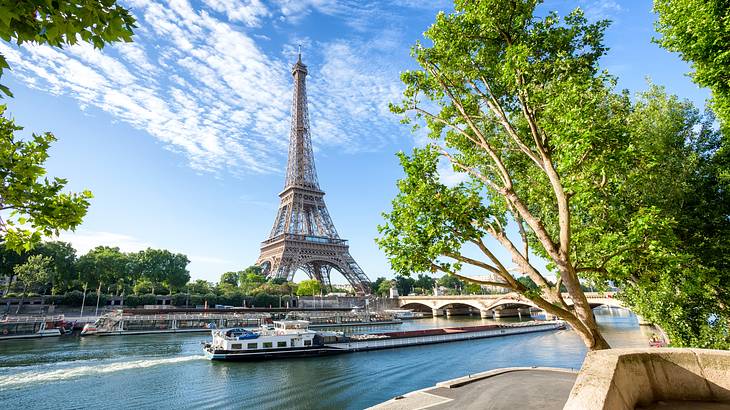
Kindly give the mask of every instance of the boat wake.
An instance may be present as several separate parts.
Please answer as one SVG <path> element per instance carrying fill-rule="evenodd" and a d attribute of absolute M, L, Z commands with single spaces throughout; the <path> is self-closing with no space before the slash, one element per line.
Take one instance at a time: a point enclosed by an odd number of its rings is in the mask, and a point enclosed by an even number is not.
<path fill-rule="evenodd" d="M 173 364 L 204 359 L 202 355 L 187 356 L 159 359 L 138 360 L 134 361 L 106 363 L 102 362 L 92 366 L 88 365 L 79 366 L 47 371 L 28 371 L 6 376 L 0 379 L 0 390 L 3 389 L 24 386 L 28 384 L 62 381 L 77 378 L 100 375 L 121 371 L 134 369 L 147 368 L 156 366 Z"/>

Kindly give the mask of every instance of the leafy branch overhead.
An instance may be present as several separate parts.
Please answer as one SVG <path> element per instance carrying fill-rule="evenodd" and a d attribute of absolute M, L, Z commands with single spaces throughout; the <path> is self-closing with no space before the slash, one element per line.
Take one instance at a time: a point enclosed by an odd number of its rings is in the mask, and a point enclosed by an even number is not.
<path fill-rule="evenodd" d="M 0 210 L 5 211 L 0 216 L 0 236 L 4 242 L 4 246 L 17 251 L 28 250 L 41 241 L 43 237 L 58 235 L 61 230 L 72 229 L 79 225 L 87 211 L 92 194 L 86 190 L 79 193 L 63 193 L 67 180 L 60 178 L 47 179 L 44 164 L 48 157 L 48 150 L 55 138 L 51 133 L 33 134 L 32 139 L 28 141 L 17 139 L 15 133 L 23 129 L 10 120 L 4 117 L 5 106 L 0 106 L 0 175 L 2 182 L 0 189 Z"/>
<path fill-rule="evenodd" d="M 116 4 L 115 0 L 0 0 L 0 36 L 3 40 L 21 45 L 26 42 L 48 45 L 61 48 L 65 45 L 72 45 L 82 41 L 92 44 L 97 48 L 102 48 L 105 44 L 118 41 L 132 42 L 132 30 L 136 27 L 134 18 L 128 10 Z M 4 69 L 10 68 L 4 57 L 0 54 L 0 78 Z M 4 85 L 0 85 L 0 91 L 12 97 L 10 90 Z"/>

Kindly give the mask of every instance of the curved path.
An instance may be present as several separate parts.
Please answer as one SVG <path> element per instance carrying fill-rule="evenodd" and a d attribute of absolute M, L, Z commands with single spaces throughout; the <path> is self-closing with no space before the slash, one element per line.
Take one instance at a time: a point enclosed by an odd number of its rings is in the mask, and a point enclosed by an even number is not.
<path fill-rule="evenodd" d="M 371 409 L 385 410 L 408 409 L 428 409 L 501 410 L 526 409 L 553 410 L 563 409 L 578 373 L 571 370 L 555 368 L 530 368 L 520 367 L 499 369 L 438 383 L 436 386 L 412 392 L 372 407 Z"/>

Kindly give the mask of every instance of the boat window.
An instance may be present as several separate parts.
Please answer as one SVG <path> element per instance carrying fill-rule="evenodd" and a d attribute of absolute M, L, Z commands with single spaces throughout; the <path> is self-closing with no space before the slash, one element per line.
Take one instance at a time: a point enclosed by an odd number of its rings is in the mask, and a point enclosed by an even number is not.
<path fill-rule="evenodd" d="M 233 345 L 232 343 L 231 348 L 235 350 L 238 349 L 242 349 L 242 344 L 238 343 L 234 344 Z"/>
<path fill-rule="evenodd" d="M 277 347 L 285 347 L 287 346 L 287 342 L 285 341 L 280 341 L 278 342 L 277 343 Z"/>
<path fill-rule="evenodd" d="M 248 343 L 247 346 L 248 349 L 256 349 L 258 345 L 257 343 Z"/>
<path fill-rule="evenodd" d="M 311 346 L 312 342 L 311 340 L 304 340 L 304 346 Z"/>
<path fill-rule="evenodd" d="M 263 348 L 269 348 L 273 347 L 273 343 L 271 342 L 263 342 Z"/>

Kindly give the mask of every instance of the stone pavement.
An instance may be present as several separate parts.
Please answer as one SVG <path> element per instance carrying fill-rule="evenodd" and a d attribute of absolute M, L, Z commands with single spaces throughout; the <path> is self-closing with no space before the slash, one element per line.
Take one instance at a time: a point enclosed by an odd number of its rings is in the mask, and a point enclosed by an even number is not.
<path fill-rule="evenodd" d="M 577 375 L 575 371 L 555 368 L 521 368 L 499 369 L 438 383 L 436 386 L 412 392 L 372 407 L 377 410 L 447 409 L 474 410 L 478 409 L 501 410 L 523 409 L 560 410 L 566 402 Z"/>

